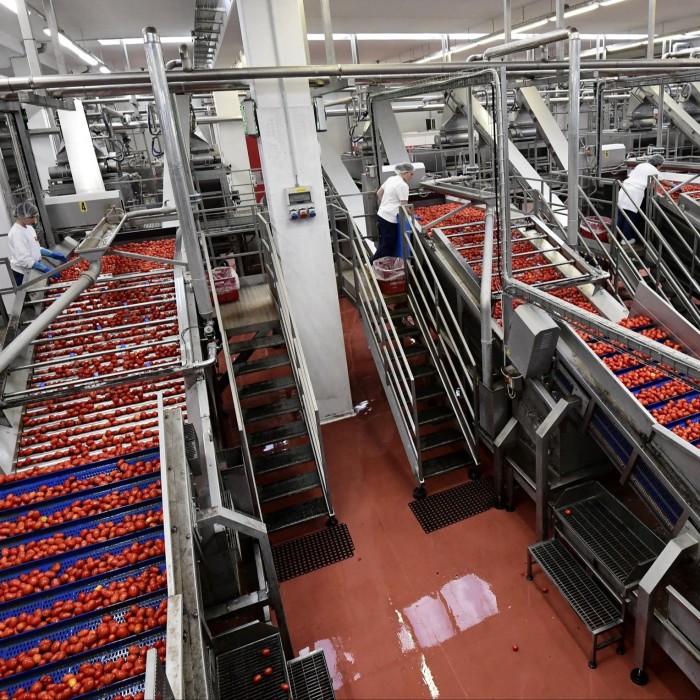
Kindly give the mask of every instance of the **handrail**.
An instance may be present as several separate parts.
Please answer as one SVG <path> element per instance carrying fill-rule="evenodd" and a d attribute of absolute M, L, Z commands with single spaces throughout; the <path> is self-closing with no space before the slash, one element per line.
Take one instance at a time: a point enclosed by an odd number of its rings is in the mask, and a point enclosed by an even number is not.
<path fill-rule="evenodd" d="M 391 315 L 374 275 L 363 237 L 349 212 L 337 203 L 328 203 L 330 211 L 346 218 L 349 223 L 355 281 L 356 300 L 380 377 L 386 392 L 413 472 L 419 483 L 423 484 L 423 477 L 418 426 L 415 407 L 416 403 L 415 379 L 405 354 L 401 341 L 392 322 Z"/>
<path fill-rule="evenodd" d="M 228 351 L 227 340 L 225 336 L 223 340 L 224 345 L 223 352 L 228 380 L 231 392 L 233 407 L 240 438 L 244 470 L 252 500 L 253 512 L 249 514 L 262 520 L 262 511 L 257 489 L 252 463 L 252 459 L 246 432 L 244 428 L 243 412 L 237 388 L 231 355 Z M 221 310 L 215 290 L 215 284 L 213 276 L 213 270 L 209 256 L 205 254 L 203 257 L 205 262 L 206 271 L 210 286 L 214 293 L 212 294 L 213 306 L 218 326 L 223 332 L 225 328 L 221 314 Z M 200 230 L 200 245 L 205 252 L 207 250 L 204 232 Z"/>
<path fill-rule="evenodd" d="M 412 212 L 407 205 L 400 208 L 400 224 L 406 257 L 406 270 L 409 299 L 416 319 L 444 386 L 448 389 L 446 393 L 475 464 L 479 461 L 477 448 L 478 438 L 477 431 L 470 426 L 477 424 L 477 413 L 475 381 L 465 361 L 465 357 L 472 369 L 476 366 L 475 360 L 428 256 L 426 240 L 418 229 Z M 435 333 L 435 339 L 430 332 L 431 328 Z M 410 234 L 406 229 L 408 224 Z"/>
<path fill-rule="evenodd" d="M 310 439 L 311 446 L 316 462 L 329 515 L 334 515 L 328 484 L 326 462 L 319 414 L 314 392 L 300 340 L 297 331 L 284 279 L 281 259 L 268 221 L 260 211 L 256 217 L 262 228 L 261 242 L 265 266 L 277 305 L 283 332 L 296 381 Z"/>

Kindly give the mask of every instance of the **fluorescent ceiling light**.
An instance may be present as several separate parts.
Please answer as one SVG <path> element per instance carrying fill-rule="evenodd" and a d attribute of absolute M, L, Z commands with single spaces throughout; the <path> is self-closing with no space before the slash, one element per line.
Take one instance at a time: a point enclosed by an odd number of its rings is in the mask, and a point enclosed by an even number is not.
<path fill-rule="evenodd" d="M 607 52 L 615 52 L 631 48 L 633 48 L 645 45 L 647 43 L 644 41 L 638 41 L 633 43 L 623 44 L 617 44 L 606 48 Z"/>
<path fill-rule="evenodd" d="M 589 12 L 598 8 L 599 4 L 597 2 L 587 5 L 579 6 L 564 12 L 563 17 L 567 18 L 579 15 L 584 13 Z"/>
<path fill-rule="evenodd" d="M 84 50 L 63 34 L 59 32 L 58 37 L 60 45 L 71 51 L 83 61 L 89 65 L 94 66 L 98 65 L 99 61 L 89 53 Z M 47 36 L 51 36 L 51 30 L 45 27 L 44 32 Z"/>
<path fill-rule="evenodd" d="M 513 34 L 522 32 L 526 32 L 530 30 L 544 25 L 548 22 L 548 17 L 531 23 L 523 26 L 519 26 L 512 29 Z"/>
<path fill-rule="evenodd" d="M 0 0 L 0 4 L 10 10 L 16 14 L 18 13 L 16 2 L 16 0 Z"/>
<path fill-rule="evenodd" d="M 104 46 L 118 46 L 122 44 L 132 45 L 143 44 L 143 39 L 138 37 L 130 37 L 132 38 L 112 39 L 98 39 L 98 43 Z M 192 36 L 181 37 L 173 36 L 171 37 L 160 37 L 161 44 L 184 43 L 192 43 Z"/>
<path fill-rule="evenodd" d="M 99 72 L 107 74 L 112 72 L 107 66 L 103 65 L 102 65 L 100 66 L 99 67 Z"/>
<path fill-rule="evenodd" d="M 612 5 L 617 4 L 624 1 L 625 0 L 603 0 L 598 4 L 602 7 L 604 7 Z"/>

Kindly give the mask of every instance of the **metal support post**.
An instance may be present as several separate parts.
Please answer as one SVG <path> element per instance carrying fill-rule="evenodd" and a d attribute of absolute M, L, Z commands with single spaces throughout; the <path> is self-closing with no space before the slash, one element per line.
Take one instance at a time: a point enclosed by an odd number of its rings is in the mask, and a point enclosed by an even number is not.
<path fill-rule="evenodd" d="M 578 237 L 578 212 L 579 144 L 580 106 L 579 102 L 580 84 L 580 33 L 573 31 L 569 37 L 569 127 L 567 136 L 568 144 L 568 181 L 567 204 L 568 215 L 567 236 L 567 243 L 571 246 L 577 245 Z"/>
<path fill-rule="evenodd" d="M 651 624 L 653 617 L 653 596 L 669 571 L 682 555 L 687 552 L 696 553 L 698 548 L 698 540 L 688 532 L 684 532 L 669 542 L 641 580 L 637 589 L 637 599 L 635 613 L 634 661 L 636 667 L 631 673 L 631 680 L 638 685 L 645 685 L 648 681 L 648 676 L 644 668 L 647 646 L 650 638 Z"/>
<path fill-rule="evenodd" d="M 58 28 L 53 5 L 53 0 L 43 0 L 43 5 L 46 16 L 48 27 L 51 33 L 51 39 L 59 74 L 67 74 L 67 70 L 63 50 L 60 44 L 58 33 Z"/>
<path fill-rule="evenodd" d="M 491 289 L 494 234 L 494 204 L 489 202 L 486 206 L 484 246 L 480 294 L 481 336 L 482 362 L 482 382 L 487 389 L 491 389 L 493 384 L 492 374 L 493 370 L 492 354 L 491 305 Z"/>
<path fill-rule="evenodd" d="M 176 206 L 181 224 L 183 242 L 189 265 L 192 284 L 199 314 L 206 319 L 212 318 L 214 312 L 205 275 L 197 229 L 192 210 L 191 193 L 187 186 L 187 175 L 179 138 L 174 117 L 159 35 L 153 27 L 145 27 L 143 34 L 149 72 L 153 87 L 154 100 L 158 109 L 165 153 L 167 158 Z"/>
<path fill-rule="evenodd" d="M 656 145 L 659 149 L 663 147 L 663 133 L 664 111 L 665 87 L 662 81 L 659 87 L 658 108 L 658 113 L 656 135 Z"/>
<path fill-rule="evenodd" d="M 504 42 L 507 43 L 511 41 L 511 29 L 512 25 L 511 18 L 511 0 L 503 0 L 504 32 Z"/>
<path fill-rule="evenodd" d="M 496 99 L 494 106 L 494 121 L 496 125 L 496 156 L 499 175 L 499 199 L 498 222 L 501 241 L 501 247 L 506 277 L 510 277 L 512 273 L 512 252 L 510 232 L 510 178 L 509 161 L 507 156 L 508 140 L 508 110 L 506 68 L 502 66 L 497 79 L 495 76 Z M 513 310 L 512 299 L 504 296 L 502 300 L 502 311 L 504 338 L 507 339 Z"/>
<path fill-rule="evenodd" d="M 549 483 L 548 476 L 548 444 L 550 436 L 564 419 L 572 406 L 579 402 L 579 397 L 566 397 L 559 400 L 537 428 L 535 441 L 536 451 L 536 542 L 547 540 L 549 527 L 548 500 Z"/>
<path fill-rule="evenodd" d="M 656 0 L 648 0 L 648 10 L 647 33 L 647 59 L 653 59 L 654 55 L 655 20 L 656 16 Z"/>
<path fill-rule="evenodd" d="M 515 443 L 517 436 L 517 427 L 519 424 L 516 418 L 511 417 L 494 441 L 495 492 L 496 496 L 495 507 L 498 509 L 503 509 L 512 510 L 512 477 L 509 470 L 505 464 L 505 452 L 507 448 Z M 504 503 L 503 490 L 504 492 L 504 485 L 508 493 Z M 507 484 L 505 477 L 507 471 L 509 475 Z"/>
<path fill-rule="evenodd" d="M 472 98 L 472 88 L 469 86 L 467 94 L 467 116 L 469 131 L 469 140 L 468 144 L 469 152 L 469 164 L 473 167 L 476 163 L 476 156 L 474 134 L 474 124 Z"/>
<path fill-rule="evenodd" d="M 351 59 L 353 64 L 359 64 L 360 60 L 357 36 L 355 33 L 350 36 L 351 54 Z"/>
<path fill-rule="evenodd" d="M 556 29 L 560 30 L 564 28 L 564 7 L 565 3 L 564 0 L 556 0 Z M 558 42 L 556 46 L 556 60 L 560 61 L 564 59 L 564 46 L 563 42 Z"/>
<path fill-rule="evenodd" d="M 332 26 L 330 8 L 330 0 L 321 0 L 321 10 L 325 44 L 326 58 L 328 64 L 336 64 Z"/>
<path fill-rule="evenodd" d="M 26 56 L 28 63 L 31 76 L 41 76 L 41 70 L 36 43 L 32 33 L 29 17 L 28 8 L 26 0 L 16 0 L 16 9 Z"/>

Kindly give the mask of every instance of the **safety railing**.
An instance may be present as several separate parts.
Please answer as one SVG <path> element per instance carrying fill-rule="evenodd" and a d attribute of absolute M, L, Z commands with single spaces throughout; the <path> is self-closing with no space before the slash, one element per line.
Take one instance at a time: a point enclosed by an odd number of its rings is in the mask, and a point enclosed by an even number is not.
<path fill-rule="evenodd" d="M 328 483 L 326 462 L 319 413 L 305 358 L 294 320 L 284 278 L 281 260 L 269 222 L 261 211 L 257 216 L 261 229 L 261 242 L 264 266 L 273 295 L 276 302 L 282 331 L 286 344 L 297 386 L 304 416 L 309 435 L 311 448 L 315 459 L 324 497 L 329 515 L 334 514 Z"/>
<path fill-rule="evenodd" d="M 478 401 L 475 377 L 476 368 L 473 355 L 433 266 L 428 250 L 428 240 L 419 230 L 414 217 L 412 207 L 403 206 L 400 211 L 400 229 L 402 233 L 409 302 L 425 343 L 445 389 L 449 401 L 475 464 L 479 464 L 478 449 L 478 435 L 475 427 L 478 423 L 477 407 Z"/>
<path fill-rule="evenodd" d="M 332 214 L 331 219 L 336 223 L 345 219 L 351 246 L 355 299 L 374 360 L 413 473 L 419 483 L 423 484 L 423 477 L 416 407 L 416 394 L 415 379 L 403 347 L 401 338 L 395 328 L 390 310 L 374 276 L 366 242 L 350 214 L 340 204 L 330 203 L 329 210 Z"/>
<path fill-rule="evenodd" d="M 228 349 L 228 341 L 225 335 L 223 341 L 223 354 L 228 383 L 230 388 L 234 414 L 239 433 L 244 472 L 250 495 L 252 511 L 250 515 L 262 520 L 262 512 L 253 470 L 251 454 L 246 432 L 244 428 L 243 412 L 237 388 L 231 355 Z M 215 290 L 212 260 L 206 253 L 208 244 L 203 232 L 200 231 L 200 244 L 205 254 L 203 255 L 206 267 L 206 272 L 211 290 Z M 225 329 L 217 294 L 213 291 L 212 298 L 216 320 L 220 329 Z"/>

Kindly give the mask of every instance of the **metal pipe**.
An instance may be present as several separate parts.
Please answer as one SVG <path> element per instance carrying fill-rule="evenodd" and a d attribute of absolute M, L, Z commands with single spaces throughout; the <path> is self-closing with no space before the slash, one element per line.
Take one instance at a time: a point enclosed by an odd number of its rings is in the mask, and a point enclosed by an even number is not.
<path fill-rule="evenodd" d="M 574 29 L 568 28 L 544 33 L 533 37 L 507 43 L 500 46 L 491 47 L 485 50 L 483 55 L 485 60 L 510 54 L 541 46 L 558 41 L 567 40 Z"/>
<path fill-rule="evenodd" d="M 163 140 L 177 210 L 181 225 L 182 237 L 189 266 L 192 284 L 199 313 L 207 320 L 214 315 L 197 236 L 197 229 L 192 210 L 192 203 L 181 145 L 173 113 L 171 98 L 166 75 L 160 39 L 155 29 L 147 26 L 143 31 L 147 62 L 152 83 L 155 102 L 158 109 Z"/>
<path fill-rule="evenodd" d="M 567 231 L 567 243 L 572 246 L 578 242 L 578 209 L 579 195 L 578 188 L 579 166 L 579 144 L 580 110 L 579 100 L 580 84 L 580 57 L 581 49 L 579 32 L 572 30 L 569 35 L 569 126 L 567 135 L 568 147 L 568 169 L 567 216 L 568 220 Z"/>
<path fill-rule="evenodd" d="M 656 0 L 648 0 L 648 10 L 647 33 L 647 48 L 646 55 L 647 59 L 654 59 L 655 20 L 656 16 Z"/>
<path fill-rule="evenodd" d="M 664 113 L 665 87 L 662 81 L 659 87 L 658 110 L 658 115 L 656 127 L 656 144 L 657 148 L 661 148 L 663 145 L 663 135 Z"/>
<path fill-rule="evenodd" d="M 227 85 L 243 80 L 274 79 L 289 77 L 312 78 L 337 77 L 364 77 L 450 74 L 463 72 L 466 68 L 475 68 L 467 63 L 452 62 L 431 64 L 352 64 L 264 67 L 251 67 L 185 71 L 172 71 L 167 74 L 167 81 L 172 87 L 199 85 L 200 91 L 212 86 L 227 90 Z M 149 75 L 141 72 L 42 76 L 0 77 L 0 92 L 13 94 L 20 91 L 46 89 L 73 88 L 111 88 L 127 86 L 131 89 L 150 89 Z M 683 59 L 671 62 L 658 59 L 645 60 L 590 60 L 581 62 L 581 70 L 594 71 L 617 72 L 621 70 L 640 71 L 700 69 L 700 59 Z M 555 72 L 568 70 L 568 61 L 518 61 L 507 64 L 509 71 Z M 567 32 L 563 38 L 568 38 Z"/>
<path fill-rule="evenodd" d="M 492 352 L 493 334 L 491 328 L 492 317 L 491 300 L 492 292 L 491 288 L 493 261 L 494 223 L 494 207 L 491 203 L 486 205 L 485 230 L 481 280 L 480 299 L 481 337 L 482 361 L 482 381 L 487 390 L 492 388 L 492 375 L 493 369 Z"/>
<path fill-rule="evenodd" d="M 564 17 L 564 0 L 556 0 L 556 29 L 561 30 L 565 28 Z M 556 58 L 559 62 L 564 59 L 563 42 L 558 42 L 556 48 Z"/>
<path fill-rule="evenodd" d="M 35 319 L 5 348 L 0 353 L 0 375 L 4 372 L 15 358 L 22 352 L 72 303 L 78 298 L 80 294 L 95 283 L 101 271 L 101 260 L 91 263 L 86 271 L 81 274 L 69 288 Z"/>
<path fill-rule="evenodd" d="M 24 0 L 16 0 L 16 7 L 18 20 L 20 27 L 24 49 L 30 73 L 34 76 L 41 76 L 41 68 L 38 56 L 38 52 L 35 39 L 34 39 L 29 18 L 28 7 L 28 3 Z"/>
<path fill-rule="evenodd" d="M 351 55 L 352 63 L 358 65 L 360 61 L 359 52 L 358 42 L 356 34 L 352 34 L 350 38 L 351 50 Z"/>
<path fill-rule="evenodd" d="M 187 72 L 191 72 L 194 67 L 193 59 L 190 52 L 190 48 L 188 44 L 182 43 L 179 47 L 179 52 L 182 69 Z"/>
<path fill-rule="evenodd" d="M 326 58 L 328 64 L 335 64 L 335 55 L 333 35 L 329 0 L 321 0 L 320 4 L 321 6 L 322 21 L 323 27 Z"/>
<path fill-rule="evenodd" d="M 511 43 L 511 31 L 512 27 L 511 16 L 511 0 L 503 0 L 504 34 L 504 40 L 506 44 Z"/>

